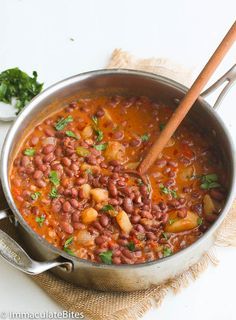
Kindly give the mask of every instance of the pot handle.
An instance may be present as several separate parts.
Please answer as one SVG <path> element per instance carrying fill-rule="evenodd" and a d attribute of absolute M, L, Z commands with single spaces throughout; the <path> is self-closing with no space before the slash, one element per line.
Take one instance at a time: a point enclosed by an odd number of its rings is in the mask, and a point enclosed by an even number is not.
<path fill-rule="evenodd" d="M 59 266 L 64 270 L 68 272 L 72 271 L 73 267 L 72 262 L 61 257 L 55 259 L 50 261 L 39 262 L 29 257 L 29 256 L 21 246 L 6 233 L 0 229 L 0 256 L 13 266 L 18 269 L 28 274 L 32 275 L 36 275 L 41 273 L 54 267 Z M 9 218 L 8 209 L 0 211 L 0 220 L 5 218 Z"/>
<path fill-rule="evenodd" d="M 208 96 L 212 93 L 223 84 L 226 83 L 226 84 L 223 89 L 220 93 L 218 97 L 213 106 L 214 109 L 217 109 L 221 103 L 224 97 L 225 96 L 236 81 L 236 63 L 231 69 L 226 72 L 223 76 L 207 89 L 202 93 L 201 92 L 201 97 L 205 99 Z"/>

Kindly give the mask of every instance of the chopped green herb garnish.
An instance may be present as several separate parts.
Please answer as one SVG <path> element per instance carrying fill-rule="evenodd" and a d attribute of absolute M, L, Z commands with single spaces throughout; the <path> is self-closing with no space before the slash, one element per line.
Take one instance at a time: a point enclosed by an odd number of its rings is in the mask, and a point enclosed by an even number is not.
<path fill-rule="evenodd" d="M 135 249 L 135 245 L 133 241 L 132 241 L 128 243 L 127 246 L 130 251 L 134 251 Z"/>
<path fill-rule="evenodd" d="M 150 195 L 151 192 L 151 184 L 149 182 L 147 185 L 147 190 Z"/>
<path fill-rule="evenodd" d="M 55 198 L 59 197 L 58 196 L 58 192 L 56 188 L 57 187 L 52 187 L 50 194 L 49 192 L 49 197 L 54 199 Z"/>
<path fill-rule="evenodd" d="M 171 225 L 177 221 L 177 219 L 169 219 L 168 221 L 169 225 Z"/>
<path fill-rule="evenodd" d="M 92 116 L 92 120 L 96 127 L 98 124 L 98 118 L 96 116 Z"/>
<path fill-rule="evenodd" d="M 165 127 L 165 124 L 161 123 L 159 126 L 161 132 Z"/>
<path fill-rule="evenodd" d="M 198 217 L 197 222 L 198 226 L 200 226 L 203 222 L 203 218 L 202 217 Z"/>
<path fill-rule="evenodd" d="M 163 232 L 162 235 L 165 240 L 168 240 L 169 238 L 167 233 L 165 232 Z"/>
<path fill-rule="evenodd" d="M 208 190 L 214 188 L 220 187 L 221 186 L 218 182 L 218 178 L 217 174 L 210 174 L 202 176 L 201 181 L 202 182 L 200 186 L 202 188 L 200 189 Z"/>
<path fill-rule="evenodd" d="M 89 169 L 87 169 L 84 171 L 88 174 L 92 174 L 91 175 L 93 174 L 92 170 L 88 168 Z"/>
<path fill-rule="evenodd" d="M 60 184 L 60 180 L 56 171 L 51 171 L 49 175 L 49 180 L 50 178 L 51 184 L 52 182 L 54 186 L 58 186 Z"/>
<path fill-rule="evenodd" d="M 162 193 L 166 194 L 170 194 L 173 198 L 178 198 L 177 192 L 174 190 L 170 189 L 166 187 L 162 184 L 159 185 L 159 186 Z"/>
<path fill-rule="evenodd" d="M 63 130 L 67 124 L 73 121 L 73 117 L 70 115 L 66 118 L 61 118 L 55 125 L 55 129 L 58 131 Z"/>
<path fill-rule="evenodd" d="M 42 215 L 41 217 L 36 217 L 35 220 L 39 225 L 41 228 L 45 220 L 45 216 Z"/>
<path fill-rule="evenodd" d="M 96 128 L 94 128 L 94 131 L 97 136 L 97 137 L 96 141 L 99 142 L 103 140 L 103 136 L 104 136 L 102 131 L 100 129 Z"/>
<path fill-rule="evenodd" d="M 112 256 L 113 252 L 110 250 L 103 252 L 99 254 L 99 256 L 101 259 L 103 263 L 108 264 L 112 264 Z"/>
<path fill-rule="evenodd" d="M 34 156 L 35 152 L 35 149 L 31 148 L 26 149 L 24 151 L 24 155 L 30 156 Z"/>
<path fill-rule="evenodd" d="M 137 179 L 138 186 L 140 186 L 144 184 L 142 180 L 143 179 L 138 178 L 140 179 Z"/>
<path fill-rule="evenodd" d="M 103 206 L 101 210 L 104 211 L 115 211 L 114 207 L 112 205 L 108 204 L 104 206 Z"/>
<path fill-rule="evenodd" d="M 145 134 L 140 137 L 143 142 L 145 142 L 149 140 L 150 139 L 150 135 L 149 134 Z"/>
<path fill-rule="evenodd" d="M 163 257 L 167 257 L 173 254 L 172 250 L 168 247 L 164 247 L 163 250 Z"/>
<path fill-rule="evenodd" d="M 31 194 L 31 198 L 32 200 L 36 200 L 40 197 L 41 193 L 42 192 L 36 192 Z"/>
<path fill-rule="evenodd" d="M 71 249 L 69 247 L 72 243 L 74 239 L 72 235 L 71 237 L 70 237 L 65 241 L 64 245 L 63 250 L 70 255 L 75 256 L 75 255 Z"/>
<path fill-rule="evenodd" d="M 65 248 L 69 247 L 72 243 L 74 239 L 72 235 L 71 237 L 70 237 L 66 240 L 64 244 L 64 248 Z"/>
<path fill-rule="evenodd" d="M 72 131 L 65 131 L 65 132 L 68 137 L 72 137 L 73 138 L 78 139 L 78 138 L 74 132 Z"/>
<path fill-rule="evenodd" d="M 12 99 L 15 98 L 16 100 L 15 106 L 17 109 L 16 115 L 32 100 L 32 98 L 42 91 L 43 83 L 37 83 L 37 73 L 35 70 L 33 73 L 33 77 L 30 77 L 29 75 L 17 68 L 13 68 L 3 71 L 0 75 L 0 101 L 8 104 L 12 104 Z"/>
<path fill-rule="evenodd" d="M 108 143 L 105 143 L 103 144 L 96 145 L 93 147 L 97 150 L 101 151 L 106 150 Z"/>
<path fill-rule="evenodd" d="M 80 156 L 85 157 L 89 155 L 90 153 L 90 151 L 86 148 L 80 146 L 76 148 L 76 153 Z"/>

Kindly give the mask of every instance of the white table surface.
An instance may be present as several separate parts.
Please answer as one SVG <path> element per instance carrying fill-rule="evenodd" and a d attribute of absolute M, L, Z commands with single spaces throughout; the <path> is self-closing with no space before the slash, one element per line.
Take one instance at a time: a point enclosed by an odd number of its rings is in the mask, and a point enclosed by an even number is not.
<path fill-rule="evenodd" d="M 199 71 L 233 22 L 235 18 L 236 6 L 235 0 L 161 1 L 115 0 L 84 0 L 0 0 L 0 71 L 16 66 L 30 73 L 34 70 L 38 71 L 40 79 L 45 83 L 45 87 L 59 80 L 77 73 L 94 69 L 103 68 L 114 48 L 119 47 L 141 57 L 168 57 L 189 68 L 194 68 L 195 72 Z M 142 319 L 172 320 L 179 316 L 183 320 L 212 320 L 235 320 L 235 273 L 236 249 L 230 248 L 221 248 L 216 251 L 220 260 L 219 267 L 211 267 L 196 281 L 176 296 L 169 293 L 160 308 L 149 311 Z M 54 302 L 24 274 L 14 269 L 1 259 L 0 264 L 0 311 L 23 311 L 27 312 L 60 311 L 61 307 Z M 219 112 L 229 128 L 236 143 L 236 126 L 235 91 L 235 86 L 225 99 Z M 217 71 L 212 80 L 215 80 L 236 62 L 236 47 L 234 46 Z M 0 123 L 0 147 L 9 125 Z"/>

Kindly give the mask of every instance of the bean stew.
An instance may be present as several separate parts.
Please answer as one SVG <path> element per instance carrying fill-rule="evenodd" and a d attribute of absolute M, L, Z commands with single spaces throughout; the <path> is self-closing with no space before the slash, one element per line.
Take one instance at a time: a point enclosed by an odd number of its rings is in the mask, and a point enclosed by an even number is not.
<path fill-rule="evenodd" d="M 30 134 L 25 138 L 12 166 L 10 176 L 12 195 L 19 211 L 32 229 L 51 244 L 73 256 L 104 264 L 136 264 L 163 258 L 171 255 L 192 244 L 206 231 L 217 218 L 224 205 L 227 193 L 225 186 L 225 176 L 222 158 L 208 134 L 195 126 L 190 120 L 186 120 L 171 139 L 159 158 L 147 174 L 147 184 L 140 177 L 128 173 L 136 169 L 141 159 L 158 136 L 173 112 L 172 108 L 155 102 L 146 97 L 101 96 L 103 97 L 83 99 L 69 103 L 66 107 L 49 117 L 32 130 Z"/>

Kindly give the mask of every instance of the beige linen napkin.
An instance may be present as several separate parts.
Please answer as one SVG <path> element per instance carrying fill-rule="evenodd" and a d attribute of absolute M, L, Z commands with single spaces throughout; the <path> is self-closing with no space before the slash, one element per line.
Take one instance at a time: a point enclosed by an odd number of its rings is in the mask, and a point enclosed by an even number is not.
<path fill-rule="evenodd" d="M 210 263 L 218 264 L 212 250 L 203 256 L 199 262 L 174 279 L 169 280 L 168 282 L 158 286 L 154 286 L 147 290 L 139 291 L 128 293 L 103 292 L 81 288 L 68 283 L 56 277 L 50 272 L 46 272 L 40 275 L 31 277 L 46 293 L 66 310 L 77 312 L 83 312 L 87 319 L 98 320 L 134 320 L 144 315 L 144 313 L 152 307 L 157 307 L 162 301 L 168 290 L 178 292 L 182 288 L 188 285 L 189 281 L 194 280 L 205 270 Z M 171 78 L 188 86 L 191 84 L 191 73 L 171 62 L 164 59 L 137 59 L 126 52 L 116 49 L 113 53 L 107 68 L 125 68 L 149 71 Z M 217 231 L 215 245 L 218 246 L 236 246 L 236 202 L 227 217 Z M 0 227 L 16 237 L 16 229 L 7 221 L 0 222 Z"/>

